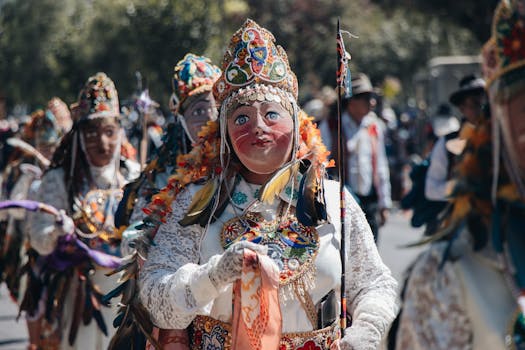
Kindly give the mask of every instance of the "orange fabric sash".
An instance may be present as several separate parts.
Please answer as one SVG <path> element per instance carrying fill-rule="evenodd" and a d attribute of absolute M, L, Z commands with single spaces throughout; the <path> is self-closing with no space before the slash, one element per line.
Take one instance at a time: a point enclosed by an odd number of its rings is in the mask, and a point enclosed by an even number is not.
<path fill-rule="evenodd" d="M 271 259 L 265 255 L 259 255 L 249 249 L 245 249 L 242 276 L 234 285 L 234 301 L 232 331 L 232 349 L 255 350 L 278 350 L 282 327 L 282 319 L 278 296 L 279 280 L 279 271 Z"/>

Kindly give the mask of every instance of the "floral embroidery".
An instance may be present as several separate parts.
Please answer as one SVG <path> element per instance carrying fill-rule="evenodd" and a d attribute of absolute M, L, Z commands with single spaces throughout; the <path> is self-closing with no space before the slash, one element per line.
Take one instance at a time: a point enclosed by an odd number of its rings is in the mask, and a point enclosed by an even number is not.
<path fill-rule="evenodd" d="M 306 227 L 300 224 L 295 217 L 291 215 L 288 219 L 280 223 L 273 221 L 266 221 L 257 213 L 250 212 L 244 216 L 242 220 L 235 218 L 229 221 L 224 225 L 221 237 L 221 244 L 225 249 L 232 244 L 238 241 L 247 240 L 258 244 L 262 244 L 268 246 L 268 256 L 272 258 L 279 268 L 280 272 L 280 281 L 281 285 L 286 285 L 311 270 L 319 248 L 319 237 L 317 232 L 314 227 Z"/>
<path fill-rule="evenodd" d="M 193 329 L 193 336 L 190 336 L 190 350 L 232 350 L 231 337 L 231 325 L 206 316 L 197 316 L 194 320 L 190 329 Z M 339 336 L 339 330 L 338 325 L 334 324 L 332 326 L 317 330 L 307 332 L 287 333 L 283 333 L 280 342 L 278 349 L 281 350 L 327 350 L 330 346 Z M 217 348 L 218 343 L 221 347 Z"/>
<path fill-rule="evenodd" d="M 314 341 L 310 340 L 311 341 L 308 341 L 301 347 L 296 350 L 322 350 L 320 346 L 317 345 Z"/>
<path fill-rule="evenodd" d="M 224 345 L 224 341 L 225 339 L 223 335 L 224 330 L 220 327 L 219 326 L 215 326 L 209 334 L 204 334 L 202 338 L 202 349 L 205 350 L 222 350 Z"/>
<path fill-rule="evenodd" d="M 247 201 L 248 196 L 245 194 L 241 192 L 234 192 L 232 196 L 232 200 L 234 204 L 238 205 L 242 205 L 246 203 Z"/>

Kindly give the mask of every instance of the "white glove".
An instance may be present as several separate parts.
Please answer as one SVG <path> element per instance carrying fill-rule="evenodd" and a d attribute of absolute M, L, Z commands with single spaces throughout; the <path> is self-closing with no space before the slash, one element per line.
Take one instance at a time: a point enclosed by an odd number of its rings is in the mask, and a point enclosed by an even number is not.
<path fill-rule="evenodd" d="M 60 216 L 56 221 L 59 226 L 61 230 L 62 231 L 60 235 L 73 234 L 75 230 L 75 225 L 73 220 L 68 216 L 64 210 L 60 210 Z"/>
<path fill-rule="evenodd" d="M 267 247 L 247 241 L 241 241 L 233 244 L 227 249 L 210 269 L 208 274 L 214 286 L 218 289 L 228 284 L 233 282 L 241 277 L 244 254 L 244 249 L 250 249 L 257 253 L 267 255 Z"/>
<path fill-rule="evenodd" d="M 342 339 L 338 341 L 338 345 L 337 345 L 330 349 L 351 350 L 373 350 L 377 349 L 381 340 L 381 335 L 371 327 L 364 327 L 358 324 L 355 324 L 345 330 L 345 335 Z"/>

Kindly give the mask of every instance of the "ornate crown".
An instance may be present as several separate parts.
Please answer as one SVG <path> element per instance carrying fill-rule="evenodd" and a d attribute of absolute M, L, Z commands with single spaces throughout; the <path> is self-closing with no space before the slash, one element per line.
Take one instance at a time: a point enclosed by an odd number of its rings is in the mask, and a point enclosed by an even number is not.
<path fill-rule="evenodd" d="M 117 91 L 113 82 L 104 72 L 99 72 L 89 78 L 79 94 L 78 102 L 71 106 L 73 117 L 75 121 L 89 119 L 113 117 L 120 117 L 118 97 Z"/>
<path fill-rule="evenodd" d="M 229 46 L 224 56 L 222 65 L 223 71 L 220 77 L 216 82 L 213 89 L 216 101 L 220 104 L 229 96 L 240 89 L 249 87 L 256 84 L 273 86 L 289 93 L 297 100 L 298 94 L 297 78 L 290 68 L 287 55 L 283 48 L 275 44 L 275 39 L 272 33 L 266 29 L 261 27 L 251 19 L 247 19 L 240 29 L 234 33 Z"/>
<path fill-rule="evenodd" d="M 503 75 L 521 67 L 525 66 L 525 1 L 521 0 L 502 0 L 497 7 L 493 18 L 492 33 L 491 37 L 482 50 L 482 69 L 487 82 L 487 87 Z"/>
<path fill-rule="evenodd" d="M 210 59 L 202 56 L 198 56 L 188 52 L 180 62 L 178 62 L 174 68 L 173 85 L 173 90 L 179 99 L 179 106 L 190 96 L 213 90 L 212 89 L 213 85 L 220 75 L 221 71 L 218 67 L 212 64 Z"/>

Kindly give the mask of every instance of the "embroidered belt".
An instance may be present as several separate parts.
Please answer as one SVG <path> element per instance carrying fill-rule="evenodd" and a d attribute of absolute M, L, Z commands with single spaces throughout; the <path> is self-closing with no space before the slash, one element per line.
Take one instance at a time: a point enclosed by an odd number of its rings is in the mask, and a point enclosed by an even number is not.
<path fill-rule="evenodd" d="M 238 350 L 240 349 L 232 349 L 231 344 L 231 325 L 227 323 L 205 316 L 198 316 L 193 320 L 192 325 L 189 329 L 190 335 L 190 350 Z M 318 330 L 304 332 L 284 333 L 281 338 L 280 343 L 279 350 L 329 350 L 330 346 L 339 336 L 339 327 L 337 321 L 334 324 L 325 328 Z"/>

